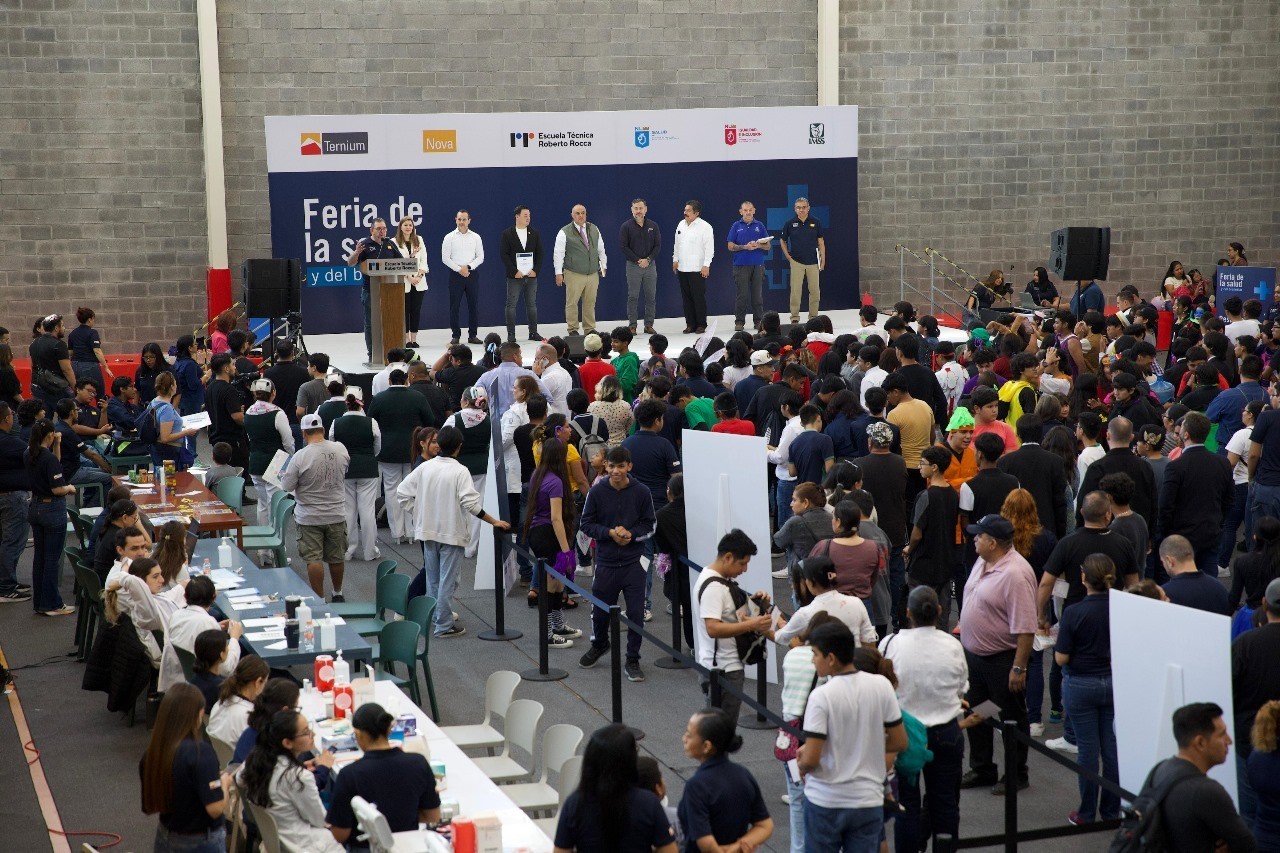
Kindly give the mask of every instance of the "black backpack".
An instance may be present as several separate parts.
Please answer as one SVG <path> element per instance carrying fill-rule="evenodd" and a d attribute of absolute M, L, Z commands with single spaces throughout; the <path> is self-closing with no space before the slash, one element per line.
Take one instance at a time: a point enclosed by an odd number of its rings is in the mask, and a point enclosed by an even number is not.
<path fill-rule="evenodd" d="M 138 434 L 138 440 L 145 445 L 153 445 L 159 443 L 161 439 L 161 435 L 157 415 L 157 406 L 149 405 L 146 411 L 136 419 L 135 424 Z"/>
<path fill-rule="evenodd" d="M 757 664 L 766 659 L 767 636 L 755 631 L 737 635 L 735 639 L 740 659 L 744 666 Z M 747 607 L 750 615 L 759 615 L 759 607 L 755 608 L 755 612 L 751 612 L 751 600 L 740 586 L 732 581 L 716 575 L 711 575 L 699 586 L 697 596 L 699 607 L 702 595 L 709 584 L 719 583 L 729 587 L 732 602 L 736 611 Z M 713 667 L 715 664 L 715 649 L 713 645 Z M 718 642 L 713 638 L 712 643 Z"/>
<path fill-rule="evenodd" d="M 1109 853 L 1161 853 L 1168 850 L 1169 841 L 1162 811 L 1163 802 L 1174 788 L 1183 781 L 1202 775 L 1195 768 L 1187 768 L 1171 774 L 1158 786 L 1153 786 L 1153 778 L 1166 762 L 1161 762 L 1152 769 L 1116 833 L 1109 848 Z"/>

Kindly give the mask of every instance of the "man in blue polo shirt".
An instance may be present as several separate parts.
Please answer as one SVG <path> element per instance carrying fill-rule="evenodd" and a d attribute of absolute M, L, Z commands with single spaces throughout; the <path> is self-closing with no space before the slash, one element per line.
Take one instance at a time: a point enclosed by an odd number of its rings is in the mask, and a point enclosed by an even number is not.
<path fill-rule="evenodd" d="M 825 269 L 826 258 L 823 225 L 810 216 L 810 204 L 807 198 L 801 197 L 796 200 L 794 207 L 796 215 L 784 225 L 781 237 L 781 246 L 790 264 L 790 319 L 793 324 L 800 322 L 799 313 L 803 286 L 807 278 L 809 289 L 808 314 L 810 319 L 819 313 L 820 287 L 819 278 L 820 272 Z"/>
<path fill-rule="evenodd" d="M 1096 281 L 1077 281 L 1077 288 L 1070 301 L 1070 311 L 1077 317 L 1083 317 L 1086 312 L 1091 311 L 1103 312 L 1105 308 L 1105 296 Z"/>
<path fill-rule="evenodd" d="M 754 327 L 758 329 L 764 313 L 763 298 L 763 267 L 769 236 L 764 224 L 754 219 L 755 207 L 751 201 L 743 201 L 740 207 L 741 219 L 730 227 L 727 237 L 729 250 L 733 255 L 733 274 L 736 287 L 735 318 L 735 331 L 744 331 L 746 311 L 749 303 L 753 314 Z"/>

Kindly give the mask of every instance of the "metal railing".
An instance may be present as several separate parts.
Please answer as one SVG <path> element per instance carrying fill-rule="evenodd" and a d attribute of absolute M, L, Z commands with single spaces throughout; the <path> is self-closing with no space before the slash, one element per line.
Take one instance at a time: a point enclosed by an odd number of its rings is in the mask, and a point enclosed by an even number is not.
<path fill-rule="evenodd" d="M 961 317 L 972 286 L 964 283 L 945 269 L 940 268 L 939 260 L 944 261 L 967 276 L 959 267 L 931 248 L 924 249 L 922 254 L 903 244 L 896 244 L 895 250 L 899 256 L 899 299 L 916 304 L 918 314 L 948 314 Z M 929 277 L 927 285 L 922 282 L 917 285 L 909 282 L 907 267 L 908 256 L 928 268 Z"/>

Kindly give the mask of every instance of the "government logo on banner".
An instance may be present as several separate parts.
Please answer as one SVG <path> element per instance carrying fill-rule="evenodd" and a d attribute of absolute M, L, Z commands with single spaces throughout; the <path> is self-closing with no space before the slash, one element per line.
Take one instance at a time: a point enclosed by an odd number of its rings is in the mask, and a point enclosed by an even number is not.
<path fill-rule="evenodd" d="M 809 128 L 809 144 L 825 144 L 825 127 L 823 123 L 810 123 Z"/>
<path fill-rule="evenodd" d="M 634 145 L 638 148 L 644 148 L 649 147 L 651 138 L 649 128 L 647 127 L 636 127 L 634 133 Z"/>
<path fill-rule="evenodd" d="M 724 140 L 725 144 L 731 146 L 736 144 L 738 140 L 738 134 L 736 125 L 725 125 L 724 130 Z"/>
<path fill-rule="evenodd" d="M 302 132 L 300 140 L 300 154 L 306 156 L 342 154 L 367 154 L 369 150 L 369 136 L 367 132 L 324 133 L 315 132 Z"/>

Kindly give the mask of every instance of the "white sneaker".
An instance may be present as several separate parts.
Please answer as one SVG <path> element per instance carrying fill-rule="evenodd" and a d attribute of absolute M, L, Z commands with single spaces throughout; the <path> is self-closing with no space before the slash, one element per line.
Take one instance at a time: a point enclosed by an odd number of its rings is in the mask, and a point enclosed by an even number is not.
<path fill-rule="evenodd" d="M 563 636 L 557 635 L 553 633 L 548 639 L 548 648 L 569 648 L 574 645 L 573 640 Z"/>
<path fill-rule="evenodd" d="M 784 568 L 779 570 L 778 570 L 771 573 L 773 578 L 784 580 L 790 577 L 789 569 Z"/>
<path fill-rule="evenodd" d="M 789 795 L 785 794 L 780 798 L 783 803 L 790 806 L 791 800 Z"/>
<path fill-rule="evenodd" d="M 1078 754 L 1078 746 L 1069 743 L 1063 736 L 1045 741 L 1045 745 L 1050 748 L 1070 754 Z"/>
<path fill-rule="evenodd" d="M 1218 578 L 1227 578 L 1231 577 L 1231 571 L 1229 566 L 1218 566 Z"/>
<path fill-rule="evenodd" d="M 1029 727 L 1031 736 L 1036 738 L 1043 737 L 1045 733 L 1045 725 L 1042 723 L 1031 723 Z"/>

